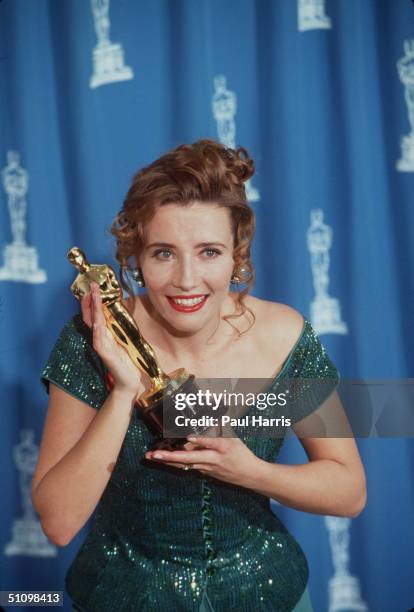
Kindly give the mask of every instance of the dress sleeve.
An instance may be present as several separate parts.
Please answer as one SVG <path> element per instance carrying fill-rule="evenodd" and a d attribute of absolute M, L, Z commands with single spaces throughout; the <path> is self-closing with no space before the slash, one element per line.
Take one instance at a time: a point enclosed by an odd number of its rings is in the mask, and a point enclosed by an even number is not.
<path fill-rule="evenodd" d="M 292 424 L 296 423 L 318 409 L 331 394 L 339 383 L 340 377 L 338 370 L 329 357 L 318 336 L 309 322 L 305 320 L 305 328 L 301 340 L 296 348 L 294 358 L 289 369 L 289 398 L 288 402 Z"/>
<path fill-rule="evenodd" d="M 92 332 L 83 321 L 81 315 L 76 315 L 64 327 L 54 346 L 47 362 L 41 374 L 41 380 L 49 394 L 49 383 L 51 382 L 75 397 L 86 403 L 94 408 L 99 409 L 105 400 L 108 394 L 105 384 L 105 367 L 102 361 L 92 346 Z"/>

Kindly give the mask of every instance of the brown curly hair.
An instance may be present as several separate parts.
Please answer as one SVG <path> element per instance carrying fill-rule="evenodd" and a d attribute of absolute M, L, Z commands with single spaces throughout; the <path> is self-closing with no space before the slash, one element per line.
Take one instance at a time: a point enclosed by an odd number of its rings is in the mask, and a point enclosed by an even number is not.
<path fill-rule="evenodd" d="M 120 266 L 120 280 L 123 287 L 135 301 L 135 295 L 125 272 L 131 269 L 131 259 L 137 259 L 145 244 L 145 227 L 161 206 L 173 203 L 187 205 L 195 202 L 215 204 L 229 209 L 231 215 L 234 243 L 233 257 L 235 265 L 235 274 L 239 276 L 245 285 L 244 289 L 238 292 L 236 302 L 238 313 L 223 317 L 231 324 L 228 319 L 242 316 L 248 311 L 253 319 L 249 327 L 254 323 L 255 317 L 253 311 L 244 304 L 244 299 L 254 283 L 254 271 L 250 258 L 250 248 L 255 229 L 255 216 L 247 201 L 244 183 L 254 174 L 254 164 L 247 151 L 241 147 L 234 150 L 212 140 L 204 139 L 189 145 L 182 145 L 169 152 L 135 174 L 121 210 L 117 215 L 110 230 L 116 239 L 116 258 Z"/>

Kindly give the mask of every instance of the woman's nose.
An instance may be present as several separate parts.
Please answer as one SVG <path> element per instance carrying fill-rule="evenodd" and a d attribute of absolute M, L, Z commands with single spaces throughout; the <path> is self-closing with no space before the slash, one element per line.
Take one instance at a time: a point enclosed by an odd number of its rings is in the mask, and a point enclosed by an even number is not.
<path fill-rule="evenodd" d="M 174 281 L 174 285 L 179 288 L 183 290 L 188 291 L 197 287 L 199 282 L 199 276 L 195 262 L 189 259 L 185 259 L 180 262 L 177 267 L 175 274 Z"/>

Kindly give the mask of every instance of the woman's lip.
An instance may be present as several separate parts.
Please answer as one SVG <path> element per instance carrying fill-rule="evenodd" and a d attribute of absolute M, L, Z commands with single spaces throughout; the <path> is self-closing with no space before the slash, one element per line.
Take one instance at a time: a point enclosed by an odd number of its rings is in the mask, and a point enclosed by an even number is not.
<path fill-rule="evenodd" d="M 199 294 L 189 295 L 185 294 L 187 295 L 179 295 L 167 296 L 168 298 L 179 299 L 193 299 L 197 298 L 204 297 L 209 294 Z"/>
<path fill-rule="evenodd" d="M 193 299 L 199 297 L 205 298 L 195 305 L 187 306 L 180 304 L 175 303 L 172 296 L 166 296 L 171 307 L 180 312 L 193 312 L 198 310 L 202 308 L 207 301 L 208 295 L 201 294 L 196 296 L 174 296 L 175 299 Z"/>

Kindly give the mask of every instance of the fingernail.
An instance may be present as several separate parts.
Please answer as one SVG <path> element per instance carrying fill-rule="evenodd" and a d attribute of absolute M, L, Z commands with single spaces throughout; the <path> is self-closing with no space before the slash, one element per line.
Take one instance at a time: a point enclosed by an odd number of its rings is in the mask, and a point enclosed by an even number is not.
<path fill-rule="evenodd" d="M 191 442 L 196 442 L 197 440 L 197 438 L 193 436 L 189 436 L 188 435 L 187 440 Z"/>
<path fill-rule="evenodd" d="M 163 455 L 159 453 L 154 453 L 152 457 L 156 459 L 163 459 Z"/>

